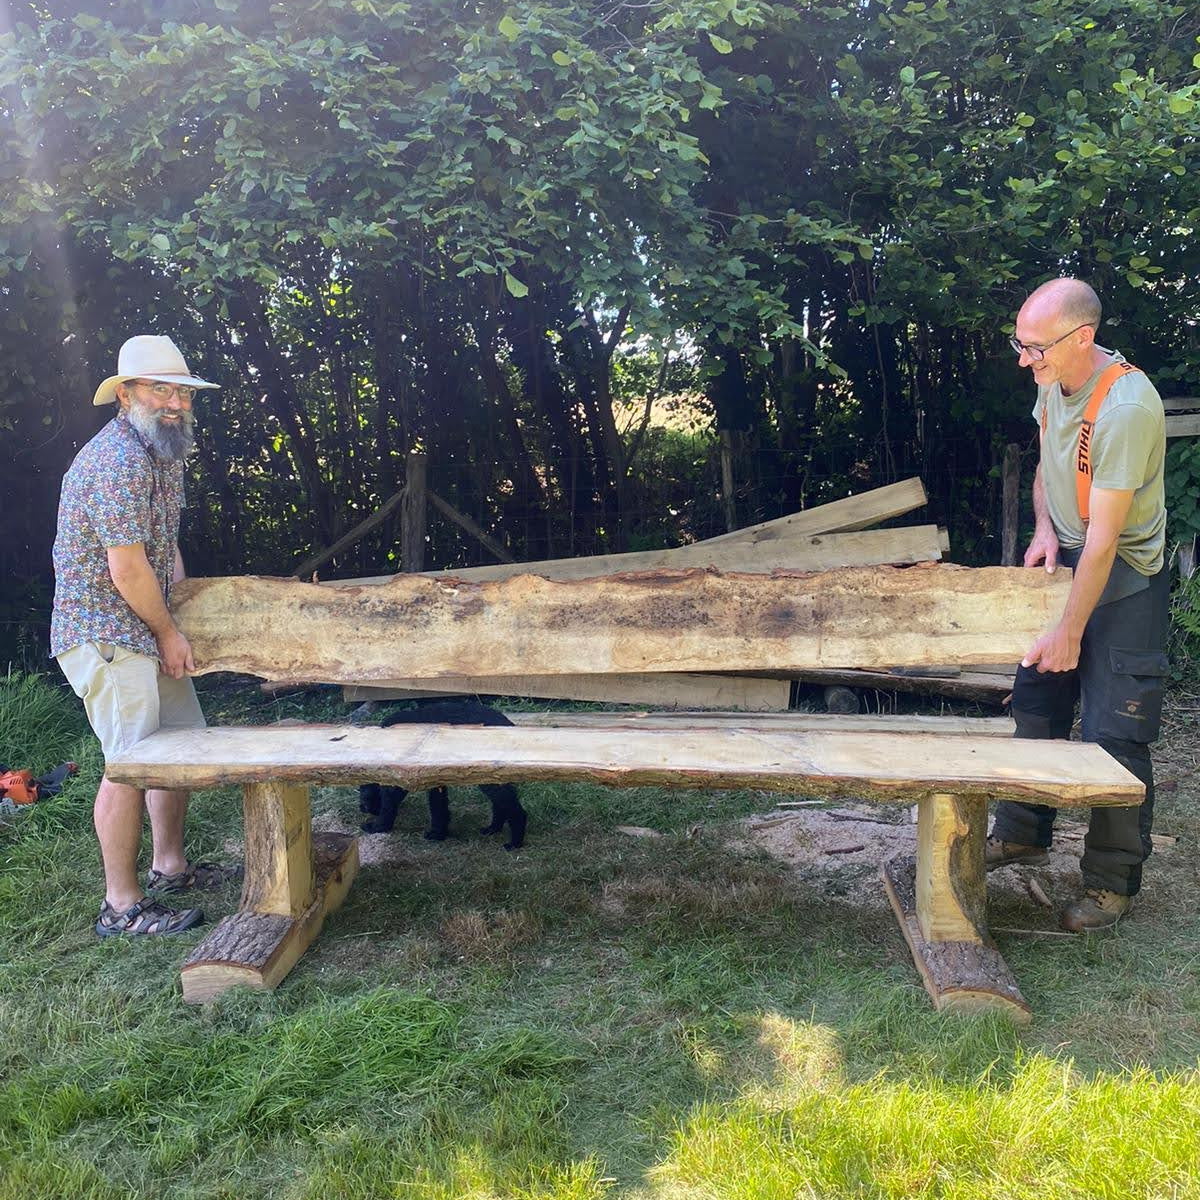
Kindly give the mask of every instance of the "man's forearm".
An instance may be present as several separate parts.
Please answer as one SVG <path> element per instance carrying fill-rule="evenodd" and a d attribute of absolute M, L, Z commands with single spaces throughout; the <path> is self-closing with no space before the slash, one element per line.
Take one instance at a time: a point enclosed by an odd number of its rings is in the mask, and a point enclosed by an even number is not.
<path fill-rule="evenodd" d="M 1041 464 L 1039 462 L 1032 488 L 1032 497 L 1035 516 L 1035 525 L 1039 530 L 1052 528 L 1052 524 L 1047 503 L 1043 481 Z"/>
<path fill-rule="evenodd" d="M 175 630 L 175 625 L 167 606 L 157 576 L 144 557 L 142 562 L 125 564 L 117 569 L 110 569 L 114 584 L 120 594 L 133 611 L 149 628 L 157 639 Z"/>
<path fill-rule="evenodd" d="M 1062 619 L 1063 623 L 1074 638 L 1081 638 L 1085 627 L 1108 581 L 1116 555 L 1117 543 L 1113 540 L 1104 545 L 1088 540 L 1085 545 L 1074 571 L 1072 585 Z"/>

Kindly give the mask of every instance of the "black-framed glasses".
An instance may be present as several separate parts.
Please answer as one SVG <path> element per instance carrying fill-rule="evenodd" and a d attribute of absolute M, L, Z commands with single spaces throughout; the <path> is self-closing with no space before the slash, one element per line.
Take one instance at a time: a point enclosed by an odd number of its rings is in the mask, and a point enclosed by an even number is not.
<path fill-rule="evenodd" d="M 188 385 L 180 385 L 163 382 L 140 380 L 130 381 L 139 386 L 149 389 L 156 399 L 166 402 L 173 393 L 177 394 L 181 403 L 190 404 L 193 400 L 198 389 Z"/>
<path fill-rule="evenodd" d="M 1084 323 L 1069 331 L 1045 346 L 1035 346 L 1022 343 L 1015 336 L 1008 339 L 1011 346 L 1018 356 L 1023 353 L 1028 354 L 1032 361 L 1041 361 L 1044 357 L 1046 351 L 1072 335 L 1080 329 L 1090 326 L 1090 323 Z"/>

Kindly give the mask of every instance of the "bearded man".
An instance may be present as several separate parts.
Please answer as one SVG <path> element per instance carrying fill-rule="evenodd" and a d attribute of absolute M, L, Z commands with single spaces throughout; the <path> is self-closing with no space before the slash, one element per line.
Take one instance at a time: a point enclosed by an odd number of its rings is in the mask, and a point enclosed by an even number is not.
<path fill-rule="evenodd" d="M 51 653 L 83 703 L 106 759 L 162 727 L 203 727 L 205 723 L 188 671 L 195 668 L 189 643 L 176 626 L 167 605 L 170 587 L 185 575 L 177 541 L 184 494 L 184 459 L 192 445 L 192 404 L 196 391 L 219 386 L 190 375 L 183 357 L 169 337 L 142 335 L 126 340 L 119 353 L 117 374 L 105 380 L 94 395 L 95 406 L 118 402 L 118 414 L 82 448 L 63 479 L 53 555 L 56 585 L 51 627 Z M 234 873 L 213 864 L 187 861 L 183 838 L 188 792 L 141 790 L 103 778 L 95 797 L 94 822 L 103 862 L 107 892 L 94 928 L 99 936 L 177 934 L 202 922 L 199 908 L 174 909 L 147 895 L 136 872 L 145 808 L 151 817 L 153 856 L 145 887 L 157 895 L 217 885 Z"/>

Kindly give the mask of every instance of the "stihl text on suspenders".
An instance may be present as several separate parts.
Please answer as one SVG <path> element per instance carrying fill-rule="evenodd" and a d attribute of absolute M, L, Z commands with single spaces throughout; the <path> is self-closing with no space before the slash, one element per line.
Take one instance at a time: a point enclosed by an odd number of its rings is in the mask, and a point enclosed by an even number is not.
<path fill-rule="evenodd" d="M 1129 363 L 1112 363 L 1102 372 L 1093 390 L 1085 411 L 1079 435 L 1076 464 L 1076 491 L 1078 510 L 1082 521 L 1085 525 L 1089 522 L 1092 474 L 1090 458 L 1090 447 L 1093 430 L 1101 406 L 1116 379 L 1140 369 Z M 1041 418 L 1041 428 L 1044 435 L 1047 425 L 1047 405 L 1043 402 Z"/>

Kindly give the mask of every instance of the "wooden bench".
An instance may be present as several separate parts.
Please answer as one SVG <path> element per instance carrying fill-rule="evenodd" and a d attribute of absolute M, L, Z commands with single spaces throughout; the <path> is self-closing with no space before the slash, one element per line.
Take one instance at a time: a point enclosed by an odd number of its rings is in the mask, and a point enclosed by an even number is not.
<path fill-rule="evenodd" d="M 185 1001 L 202 1002 L 237 984 L 271 989 L 285 976 L 345 896 L 358 864 L 355 838 L 312 834 L 308 785 L 382 781 L 418 790 L 438 784 L 586 782 L 622 787 L 740 788 L 918 805 L 917 853 L 892 859 L 884 868 L 885 886 L 926 987 L 938 1009 L 1000 1008 L 1026 1020 L 1030 1010 L 987 931 L 983 851 L 988 800 L 1011 799 L 1069 807 L 1140 804 L 1144 786 L 1098 746 L 1079 743 L 1005 740 L 1009 722 L 966 722 L 989 727 L 982 734 L 958 725 L 930 730 L 926 719 L 905 718 L 906 731 L 872 728 L 872 718 L 775 719 L 715 713 L 689 722 L 659 713 L 639 721 L 610 714 L 552 728 L 526 724 L 510 728 L 421 725 L 378 727 L 304 725 L 159 731 L 106 764 L 109 779 L 141 787 L 192 789 L 238 784 L 244 786 L 245 877 L 239 912 L 223 919 L 189 956 L 181 970 Z"/>

